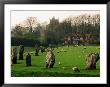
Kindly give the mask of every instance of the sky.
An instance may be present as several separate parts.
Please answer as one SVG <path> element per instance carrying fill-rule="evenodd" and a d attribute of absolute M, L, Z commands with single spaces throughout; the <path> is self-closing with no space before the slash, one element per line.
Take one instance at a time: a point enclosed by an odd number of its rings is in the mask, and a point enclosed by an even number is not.
<path fill-rule="evenodd" d="M 57 20 L 58 18 L 60 22 L 64 20 L 66 18 L 70 16 L 76 16 L 84 14 L 90 14 L 91 15 L 96 14 L 100 14 L 100 11 L 47 11 L 43 10 L 45 11 L 11 11 L 11 26 L 15 26 L 17 24 L 21 23 L 21 25 L 24 21 L 24 19 L 25 21 L 27 17 L 36 17 L 38 22 L 40 23 L 44 23 L 45 22 L 49 23 L 49 19 L 50 19 L 54 16 Z"/>

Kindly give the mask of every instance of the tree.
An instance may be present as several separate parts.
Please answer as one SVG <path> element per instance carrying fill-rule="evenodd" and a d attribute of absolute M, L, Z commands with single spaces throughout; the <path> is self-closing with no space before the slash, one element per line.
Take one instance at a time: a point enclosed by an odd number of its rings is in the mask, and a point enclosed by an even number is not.
<path fill-rule="evenodd" d="M 17 25 L 12 29 L 11 34 L 11 36 L 14 37 L 19 37 L 23 36 L 23 32 L 22 29 L 24 28 L 19 25 Z"/>
<path fill-rule="evenodd" d="M 37 25 L 38 21 L 37 23 L 37 18 L 35 17 L 28 17 L 25 21 L 25 26 L 28 27 L 29 27 L 29 32 L 33 32 L 33 30 Z"/>

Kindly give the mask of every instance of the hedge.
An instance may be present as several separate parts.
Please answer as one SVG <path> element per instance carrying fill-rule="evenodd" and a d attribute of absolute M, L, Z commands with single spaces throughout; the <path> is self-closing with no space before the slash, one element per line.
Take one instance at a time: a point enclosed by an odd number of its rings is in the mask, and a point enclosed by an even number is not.
<path fill-rule="evenodd" d="M 31 39 L 21 38 L 11 37 L 11 45 L 14 46 L 22 45 L 29 46 L 35 46 L 36 42 L 39 46 L 40 44 L 41 43 L 37 40 Z"/>

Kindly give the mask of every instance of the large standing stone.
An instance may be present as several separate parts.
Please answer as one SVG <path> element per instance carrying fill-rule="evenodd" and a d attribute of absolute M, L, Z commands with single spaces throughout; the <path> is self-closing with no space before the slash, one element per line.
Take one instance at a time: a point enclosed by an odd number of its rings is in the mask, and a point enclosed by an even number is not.
<path fill-rule="evenodd" d="M 23 60 L 24 46 L 22 45 L 20 45 L 19 52 L 19 60 Z"/>
<path fill-rule="evenodd" d="M 31 66 L 31 55 L 28 53 L 26 56 L 26 66 Z"/>
<path fill-rule="evenodd" d="M 12 55 L 12 62 L 13 64 L 17 64 L 17 50 L 18 49 L 14 48 L 13 48 L 12 52 L 13 50 Z"/>
<path fill-rule="evenodd" d="M 86 69 L 96 69 L 96 64 L 97 62 L 100 58 L 98 53 L 90 53 L 86 58 Z"/>
<path fill-rule="evenodd" d="M 47 48 L 46 53 L 47 51 L 46 58 L 46 68 L 53 68 L 53 67 L 55 63 L 55 55 L 53 53 L 51 48 Z"/>

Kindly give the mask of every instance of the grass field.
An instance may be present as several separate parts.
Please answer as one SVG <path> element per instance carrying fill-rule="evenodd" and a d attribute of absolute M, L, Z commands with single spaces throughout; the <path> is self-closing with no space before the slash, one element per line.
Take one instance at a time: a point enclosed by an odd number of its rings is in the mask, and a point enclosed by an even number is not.
<path fill-rule="evenodd" d="M 84 48 L 85 46 L 80 46 L 76 47 L 72 46 L 68 47 L 66 46 L 62 46 L 64 47 L 58 47 L 58 50 L 56 47 L 54 50 L 55 57 L 56 59 L 55 63 L 54 68 L 48 69 L 45 68 L 45 57 L 46 53 L 43 53 L 39 52 L 39 56 L 34 56 L 34 54 L 31 54 L 32 60 L 32 66 L 28 67 L 26 67 L 25 54 L 24 55 L 24 60 L 17 60 L 17 64 L 12 64 L 11 67 L 11 76 L 14 77 L 99 77 L 100 75 L 100 61 L 97 62 L 96 70 L 85 70 L 85 56 L 90 53 L 93 52 L 98 52 L 99 54 L 100 49 L 97 48 L 100 46 L 88 46 L 87 45 L 85 50 Z M 34 48 L 30 47 L 25 47 L 25 51 L 26 53 L 29 49 L 30 52 L 34 52 Z M 80 70 L 80 72 L 75 72 L 71 69 L 76 66 L 77 66 Z M 63 48 L 65 50 L 67 51 L 65 52 L 58 52 Z M 59 62 L 61 63 L 59 66 Z"/>

